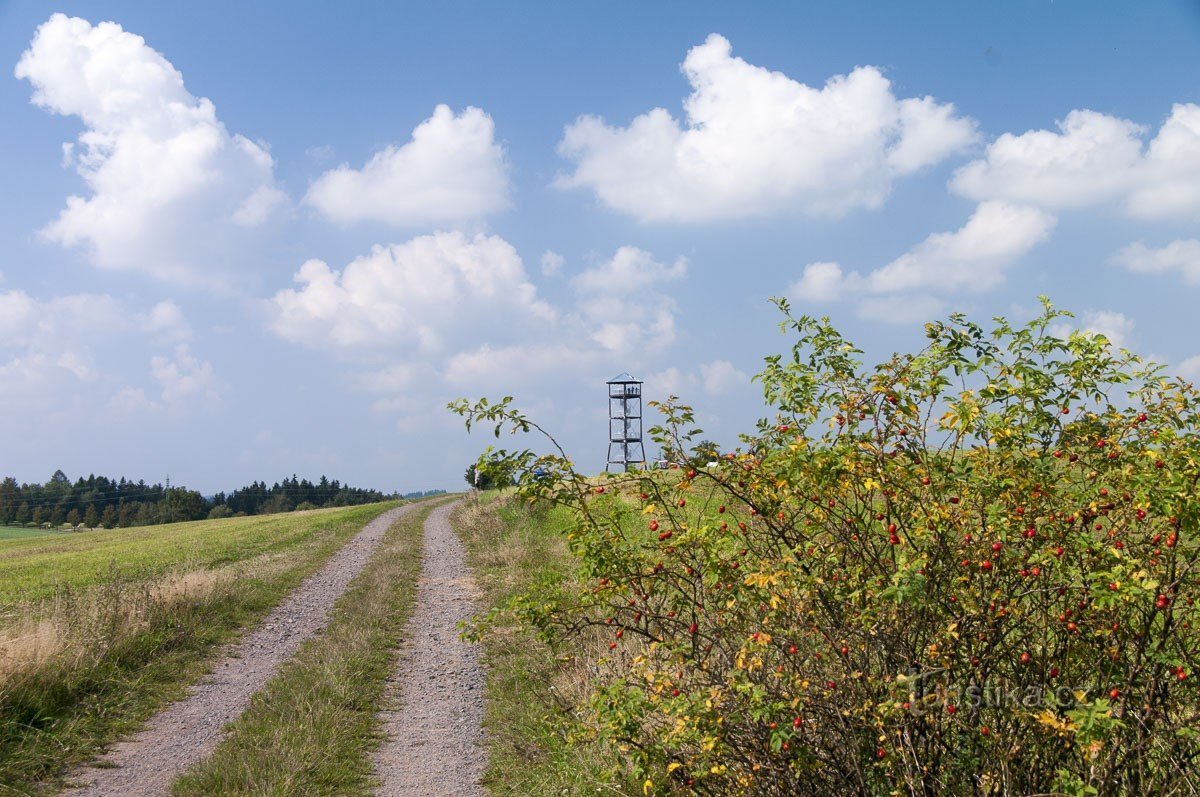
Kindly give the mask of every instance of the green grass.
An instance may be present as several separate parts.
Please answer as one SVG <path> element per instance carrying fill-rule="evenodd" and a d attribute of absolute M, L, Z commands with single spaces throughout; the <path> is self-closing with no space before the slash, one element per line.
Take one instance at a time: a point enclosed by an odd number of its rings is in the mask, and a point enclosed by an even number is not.
<path fill-rule="evenodd" d="M 38 539 L 12 541 L 0 549 L 0 590 L 12 599 L 46 596 L 49 600 L 22 603 L 23 612 L 9 617 L 10 629 L 39 620 L 57 644 L 48 657 L 33 657 L 17 668 L 12 664 L 14 651 L 20 652 L 21 638 L 4 641 L 0 686 L 0 794 L 40 794 L 54 792 L 65 772 L 100 752 L 108 743 L 130 732 L 167 703 L 183 696 L 187 685 L 204 673 L 218 647 L 258 620 L 368 522 L 396 503 L 384 503 L 338 510 L 83 533 L 65 541 Z M 186 565 L 199 580 L 188 590 L 162 590 L 160 582 L 129 580 L 126 572 L 142 577 L 177 573 Z"/>
<path fill-rule="evenodd" d="M 323 634 L 307 642 L 253 701 L 251 707 L 234 724 L 212 756 L 193 767 L 172 786 L 175 797 L 199 797 L 206 795 L 366 795 L 371 793 L 371 752 L 378 743 L 378 713 L 383 703 L 386 680 L 396 665 L 397 645 L 413 606 L 421 562 L 423 522 L 435 505 L 402 518 L 391 528 L 367 567 L 357 576 L 337 605 Z"/>
<path fill-rule="evenodd" d="M 72 533 L 51 534 L 8 541 L 0 550 L 0 604 L 45 599 L 63 588 L 81 589 L 111 580 L 114 566 L 125 579 L 149 579 L 180 568 L 213 568 L 270 554 L 281 554 L 304 544 L 334 524 L 377 516 L 380 505 L 361 507 L 330 509 L 294 514 L 290 513 Z"/>
<path fill-rule="evenodd" d="M 619 763 L 595 743 L 568 742 L 564 711 L 584 693 L 585 675 L 579 664 L 587 656 L 561 657 L 512 620 L 503 617 L 483 634 L 484 658 L 487 669 L 487 702 L 485 720 L 489 760 L 484 782 L 492 795 L 537 795 L 639 793 L 641 788 L 612 777 Z M 563 509 L 532 512 L 516 502 L 492 495 L 479 504 L 465 504 L 455 515 L 455 526 L 467 547 L 469 564 L 489 606 L 501 606 L 510 598 L 521 593 L 543 594 L 571 576 L 572 564 L 562 533 L 570 518 Z"/>
<path fill-rule="evenodd" d="M 63 534 L 58 531 L 35 527 L 9 526 L 0 526 L 0 542 L 11 540 L 16 540 L 37 537 L 44 537 L 50 535 Z"/>

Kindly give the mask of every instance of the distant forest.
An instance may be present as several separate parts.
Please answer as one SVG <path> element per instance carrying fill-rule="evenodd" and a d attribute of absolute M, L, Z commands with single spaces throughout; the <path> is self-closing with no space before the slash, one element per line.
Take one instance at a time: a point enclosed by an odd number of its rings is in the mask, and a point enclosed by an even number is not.
<path fill-rule="evenodd" d="M 269 487 L 265 482 L 257 482 L 229 493 L 218 493 L 210 498 L 190 489 L 90 475 L 73 482 L 59 469 L 46 484 L 20 484 L 11 476 L 0 482 L 0 524 L 99 528 L 126 527 L 212 518 L 276 513 L 297 510 L 364 504 L 400 497 L 375 490 L 352 487 L 322 476 L 316 483 L 293 476 Z"/>

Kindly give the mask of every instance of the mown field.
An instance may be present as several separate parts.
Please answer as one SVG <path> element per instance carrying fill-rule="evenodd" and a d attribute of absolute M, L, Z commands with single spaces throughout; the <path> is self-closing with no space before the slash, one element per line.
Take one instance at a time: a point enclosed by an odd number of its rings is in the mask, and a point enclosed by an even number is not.
<path fill-rule="evenodd" d="M 29 531 L 35 534 L 6 541 L 0 549 L 0 605 L 44 599 L 65 588 L 86 588 L 112 580 L 115 572 L 125 579 L 143 581 L 158 578 L 169 571 L 211 569 L 265 556 L 282 555 L 323 535 L 333 528 L 348 523 L 366 522 L 394 504 L 377 504 L 360 507 L 178 523 L 120 529 L 64 533 L 11 529 L 5 531 Z"/>
<path fill-rule="evenodd" d="M 94 756 L 108 742 L 128 732 L 168 702 L 182 696 L 187 685 L 202 674 L 215 651 L 264 614 L 367 523 L 398 503 L 392 502 L 350 508 L 14 539 L 0 543 L 0 783 L 15 793 L 50 793 L 70 768 Z"/>
<path fill-rule="evenodd" d="M 53 531 L 42 528 L 38 528 L 15 526 L 0 526 L 0 542 L 4 542 L 10 540 L 24 539 L 38 537 L 44 537 L 50 535 L 60 534 L 61 532 Z"/>

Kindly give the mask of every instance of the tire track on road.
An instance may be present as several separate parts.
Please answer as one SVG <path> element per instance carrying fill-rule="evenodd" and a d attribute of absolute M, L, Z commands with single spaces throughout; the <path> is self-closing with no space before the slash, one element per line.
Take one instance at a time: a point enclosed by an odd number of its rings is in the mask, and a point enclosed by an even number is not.
<path fill-rule="evenodd" d="M 433 797 L 437 795 L 480 797 L 485 794 L 480 782 L 486 763 L 486 751 L 483 745 L 484 673 L 477 646 L 460 641 L 457 622 L 470 618 L 475 611 L 477 594 L 466 560 L 465 550 L 448 519 L 457 502 L 436 509 L 425 523 L 422 573 L 418 584 L 417 605 L 406 630 L 404 650 L 389 689 L 396 708 L 382 712 L 385 739 L 375 755 L 376 774 L 380 783 L 377 794 L 389 797 Z"/>

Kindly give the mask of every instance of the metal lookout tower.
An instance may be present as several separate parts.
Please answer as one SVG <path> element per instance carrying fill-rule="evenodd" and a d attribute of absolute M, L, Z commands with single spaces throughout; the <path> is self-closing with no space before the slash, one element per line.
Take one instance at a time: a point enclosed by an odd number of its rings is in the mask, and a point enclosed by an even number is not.
<path fill-rule="evenodd" d="M 606 471 L 613 465 L 618 465 L 627 470 L 634 464 L 646 465 L 642 434 L 642 382 L 627 373 L 622 373 L 607 382 L 609 401 L 609 428 L 610 432 Z"/>

